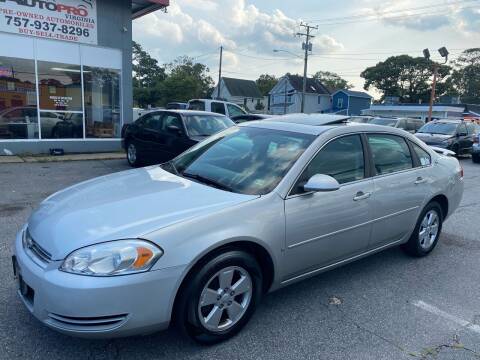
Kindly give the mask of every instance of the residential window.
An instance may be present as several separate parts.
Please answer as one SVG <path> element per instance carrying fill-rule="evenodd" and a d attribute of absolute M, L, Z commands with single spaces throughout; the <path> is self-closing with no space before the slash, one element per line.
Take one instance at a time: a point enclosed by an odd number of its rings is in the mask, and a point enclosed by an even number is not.
<path fill-rule="evenodd" d="M 375 168 L 377 175 L 382 175 L 404 170 L 409 169 L 413 167 L 412 157 L 408 146 L 405 140 L 401 137 L 393 135 L 379 134 L 368 135 L 368 142 L 371 150 Z"/>
<path fill-rule="evenodd" d="M 343 100 L 345 99 L 341 98 L 338 98 L 337 101 L 337 107 L 338 109 L 342 109 L 343 107 Z"/>
<path fill-rule="evenodd" d="M 0 139 L 34 139 L 39 137 L 36 88 L 35 65 L 34 60 L 27 60 L 9 57 L 0 57 Z"/>
<path fill-rule="evenodd" d="M 84 81 L 85 117 L 86 133 L 86 137 L 91 138 L 109 138 L 120 137 L 121 131 L 120 88 L 120 71 L 111 69 L 95 67 L 83 66 L 84 73 L 83 77 Z"/>

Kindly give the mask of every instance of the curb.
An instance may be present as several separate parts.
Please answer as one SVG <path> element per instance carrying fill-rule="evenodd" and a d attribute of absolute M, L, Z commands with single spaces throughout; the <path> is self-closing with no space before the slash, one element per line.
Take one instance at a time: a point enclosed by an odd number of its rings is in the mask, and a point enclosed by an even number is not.
<path fill-rule="evenodd" d="M 0 156 L 0 164 L 5 163 L 21 163 L 52 162 L 77 161 L 100 160 L 108 160 L 125 159 L 126 157 L 125 153 L 115 152 L 117 153 L 101 153 L 79 154 L 70 154 L 59 156 Z"/>

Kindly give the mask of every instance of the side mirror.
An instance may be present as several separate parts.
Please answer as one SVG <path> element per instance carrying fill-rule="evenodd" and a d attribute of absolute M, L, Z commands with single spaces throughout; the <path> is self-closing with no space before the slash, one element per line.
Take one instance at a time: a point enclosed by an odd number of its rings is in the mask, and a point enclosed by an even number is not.
<path fill-rule="evenodd" d="M 332 177 L 328 175 L 320 174 L 316 174 L 309 179 L 307 183 L 303 187 L 304 191 L 309 192 L 324 192 L 335 191 L 339 189 L 340 185 L 337 180 Z"/>
<path fill-rule="evenodd" d="M 181 130 L 178 126 L 174 125 L 169 125 L 168 127 L 167 125 L 167 130 L 172 133 L 174 133 L 178 135 L 184 134 L 183 133 L 182 128 Z"/>

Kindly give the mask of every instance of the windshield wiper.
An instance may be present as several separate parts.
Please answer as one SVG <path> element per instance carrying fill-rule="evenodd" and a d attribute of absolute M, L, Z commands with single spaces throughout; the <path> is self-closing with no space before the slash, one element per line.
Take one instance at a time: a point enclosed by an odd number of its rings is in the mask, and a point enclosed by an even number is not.
<path fill-rule="evenodd" d="M 232 188 L 215 180 L 208 178 L 198 174 L 183 172 L 181 175 L 187 178 L 190 178 L 198 181 L 199 182 L 212 186 L 219 189 L 231 192 L 234 192 Z"/>

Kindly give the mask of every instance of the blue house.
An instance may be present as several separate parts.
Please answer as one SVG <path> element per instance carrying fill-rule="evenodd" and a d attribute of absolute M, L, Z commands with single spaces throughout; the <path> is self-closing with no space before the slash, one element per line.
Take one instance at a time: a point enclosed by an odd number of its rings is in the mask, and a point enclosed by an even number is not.
<path fill-rule="evenodd" d="M 335 113 L 355 116 L 356 115 L 361 115 L 361 111 L 370 108 L 372 97 L 365 92 L 346 90 L 339 90 L 332 94 L 332 112 Z"/>

